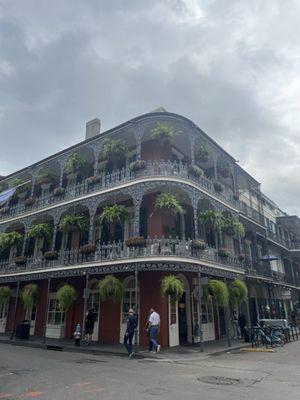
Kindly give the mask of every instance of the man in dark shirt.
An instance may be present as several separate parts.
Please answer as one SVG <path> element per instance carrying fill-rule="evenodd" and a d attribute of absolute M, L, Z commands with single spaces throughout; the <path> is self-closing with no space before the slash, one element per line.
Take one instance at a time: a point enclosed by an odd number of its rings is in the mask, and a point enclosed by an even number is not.
<path fill-rule="evenodd" d="M 124 346 L 126 347 L 128 354 L 129 359 L 131 359 L 133 355 L 132 346 L 132 341 L 135 329 L 136 329 L 137 325 L 137 319 L 135 315 L 134 316 L 134 311 L 133 309 L 129 309 L 129 314 L 127 320 L 127 324 L 126 331 L 124 337 Z"/>

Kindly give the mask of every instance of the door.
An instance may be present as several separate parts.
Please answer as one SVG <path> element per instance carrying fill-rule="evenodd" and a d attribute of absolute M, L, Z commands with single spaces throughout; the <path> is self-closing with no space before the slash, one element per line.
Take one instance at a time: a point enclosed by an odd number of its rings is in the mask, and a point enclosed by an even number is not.
<path fill-rule="evenodd" d="M 179 333 L 179 341 L 180 345 L 186 344 L 188 341 L 187 320 L 187 316 L 186 297 L 186 293 L 184 292 L 180 299 L 178 303 L 178 313 Z"/>
<path fill-rule="evenodd" d="M 0 307 L 0 333 L 5 333 L 6 325 L 8 310 L 9 303 L 8 302 L 4 304 L 1 304 Z"/>
<path fill-rule="evenodd" d="M 98 286 L 98 282 L 96 281 L 97 282 L 92 282 L 90 288 L 87 303 L 87 311 L 91 309 L 93 310 L 95 324 L 94 322 L 94 328 L 92 338 L 93 341 L 98 341 L 99 339 L 99 328 L 100 308 L 100 298 Z"/>
<path fill-rule="evenodd" d="M 50 293 L 49 296 L 49 307 L 47 325 L 46 336 L 50 338 L 54 338 L 58 339 L 66 337 L 65 336 L 65 312 L 60 309 L 59 304 L 56 293 Z"/>
<path fill-rule="evenodd" d="M 124 282 L 124 288 L 122 305 L 121 314 L 120 339 L 120 343 L 123 343 L 125 331 L 126 331 L 128 312 L 130 308 L 134 308 L 132 309 L 137 310 L 139 309 L 139 288 L 137 291 L 137 296 L 138 298 L 136 302 L 136 298 L 135 277 L 128 277 Z M 136 340 L 138 345 L 139 337 L 139 333 L 137 328 L 137 336 Z"/>
<path fill-rule="evenodd" d="M 203 341 L 208 341 L 216 339 L 215 331 L 215 327 L 212 300 L 210 299 L 206 300 L 202 299 L 201 306 L 201 319 L 202 325 Z M 194 342 L 196 343 L 200 342 L 200 335 L 198 321 L 198 302 L 196 298 L 193 298 L 193 315 L 194 337 Z"/>
<path fill-rule="evenodd" d="M 171 347 L 180 345 L 179 344 L 179 332 L 178 311 L 178 302 L 172 302 L 169 295 L 168 304 L 169 302 L 169 346 Z"/>
<path fill-rule="evenodd" d="M 36 313 L 36 306 L 33 305 L 30 309 L 26 310 L 25 319 L 26 321 L 27 319 L 30 323 L 30 335 L 33 336 L 35 332 Z"/>

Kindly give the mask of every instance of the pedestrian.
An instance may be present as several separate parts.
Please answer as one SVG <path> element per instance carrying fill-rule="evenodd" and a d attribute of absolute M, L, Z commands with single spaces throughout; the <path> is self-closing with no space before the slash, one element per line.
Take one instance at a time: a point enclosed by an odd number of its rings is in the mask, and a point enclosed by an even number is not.
<path fill-rule="evenodd" d="M 81 327 L 79 323 L 76 326 L 75 330 L 73 334 L 74 340 L 75 341 L 74 346 L 80 346 L 81 332 Z"/>
<path fill-rule="evenodd" d="M 238 311 L 234 310 L 232 315 L 232 319 L 233 335 L 233 339 L 238 339 L 239 337 L 239 332 L 238 317 L 237 312 Z"/>
<path fill-rule="evenodd" d="M 130 308 L 128 312 L 127 325 L 124 337 L 124 346 L 126 347 L 128 354 L 129 359 L 131 359 L 134 353 L 133 354 L 132 347 L 132 342 L 135 330 L 137 326 L 137 319 L 132 308 Z"/>
<path fill-rule="evenodd" d="M 152 343 L 150 337 L 150 323 L 149 321 L 151 313 L 151 310 L 150 310 L 148 315 L 146 324 L 144 329 L 147 333 L 149 344 L 149 352 L 152 352 Z"/>
<path fill-rule="evenodd" d="M 87 345 L 89 345 L 91 344 L 93 332 L 94 328 L 95 318 L 94 314 L 93 309 L 89 309 L 86 315 L 85 320 L 85 339 L 87 343 Z"/>
<path fill-rule="evenodd" d="M 161 348 L 161 347 L 157 342 L 157 335 L 159 331 L 160 325 L 160 317 L 158 313 L 157 313 L 152 307 L 150 311 L 151 313 L 149 318 L 150 330 L 150 338 L 152 345 L 152 353 L 159 352 L 160 352 Z"/>
<path fill-rule="evenodd" d="M 243 313 L 239 313 L 238 322 L 238 323 L 240 330 L 241 335 L 241 339 L 244 339 L 245 337 L 246 318 L 244 314 Z"/>

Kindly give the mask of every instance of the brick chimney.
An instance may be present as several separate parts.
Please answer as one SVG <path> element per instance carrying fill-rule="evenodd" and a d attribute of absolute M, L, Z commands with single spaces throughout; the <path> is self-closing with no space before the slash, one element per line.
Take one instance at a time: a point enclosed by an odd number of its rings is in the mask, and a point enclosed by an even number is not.
<path fill-rule="evenodd" d="M 97 118 L 94 119 L 86 123 L 86 136 L 85 138 L 86 140 L 91 138 L 99 134 L 100 134 L 101 125 L 101 121 Z"/>

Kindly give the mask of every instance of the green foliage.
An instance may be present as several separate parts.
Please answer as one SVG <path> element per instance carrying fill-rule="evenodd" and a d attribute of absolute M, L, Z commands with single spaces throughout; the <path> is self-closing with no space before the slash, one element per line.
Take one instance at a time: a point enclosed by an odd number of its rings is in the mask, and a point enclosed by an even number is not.
<path fill-rule="evenodd" d="M 87 164 L 87 159 L 83 156 L 77 153 L 75 153 L 71 155 L 67 161 L 65 167 L 65 172 L 68 174 L 73 174 L 82 173 Z"/>
<path fill-rule="evenodd" d="M 210 279 L 208 285 L 208 289 L 209 291 L 214 297 L 218 303 L 220 307 L 225 307 L 228 305 L 229 299 L 229 293 L 227 285 L 223 282 L 224 281 Z"/>
<path fill-rule="evenodd" d="M 7 303 L 9 300 L 11 296 L 11 289 L 7 286 L 0 286 L 0 306 Z"/>
<path fill-rule="evenodd" d="M 39 174 L 36 180 L 36 184 L 38 185 L 43 184 L 54 183 L 57 179 L 57 175 L 53 172 L 49 170 L 50 171 L 44 171 Z"/>
<path fill-rule="evenodd" d="M 202 144 L 195 147 L 194 155 L 196 160 L 200 162 L 206 162 L 209 158 L 212 152 L 212 151 L 211 147 L 207 144 Z"/>
<path fill-rule="evenodd" d="M 218 173 L 224 178 L 228 178 L 230 175 L 231 171 L 229 163 L 225 161 L 220 161 L 217 165 Z"/>
<path fill-rule="evenodd" d="M 20 178 L 16 178 L 12 181 L 11 186 L 14 187 L 15 187 L 23 183 L 24 181 L 24 180 Z"/>
<path fill-rule="evenodd" d="M 238 221 L 232 217 L 223 217 L 223 224 L 222 229 L 224 233 L 230 236 L 237 237 L 244 237 L 245 235 L 245 229 L 243 225 Z"/>
<path fill-rule="evenodd" d="M 11 231 L 13 232 L 1 233 L 0 236 L 0 253 L 13 246 L 20 248 L 21 245 L 23 241 L 23 235 L 20 233 L 16 231 Z"/>
<path fill-rule="evenodd" d="M 213 210 L 205 210 L 200 213 L 198 217 L 199 221 L 200 224 L 204 225 L 207 229 L 215 231 L 220 232 L 223 226 L 223 219 L 222 214 L 217 211 Z"/>
<path fill-rule="evenodd" d="M 112 223 L 117 222 L 124 223 L 124 221 L 128 219 L 130 215 L 130 212 L 126 209 L 127 208 L 123 205 L 114 204 L 114 205 L 105 207 L 99 217 L 99 222 L 102 223 Z"/>
<path fill-rule="evenodd" d="M 174 128 L 168 124 L 164 123 L 157 122 L 156 127 L 151 130 L 151 138 L 159 141 L 160 144 L 170 144 L 175 135 Z"/>
<path fill-rule="evenodd" d="M 17 193 L 22 193 L 27 192 L 29 191 L 31 186 L 30 183 L 28 183 L 21 186 L 22 187 L 17 188 Z M 25 181 L 23 179 L 19 178 L 15 178 L 12 182 L 11 185 L 12 187 L 16 187 L 24 183 Z"/>
<path fill-rule="evenodd" d="M 66 284 L 60 288 L 57 292 L 57 297 L 60 309 L 63 311 L 67 311 L 71 305 L 76 301 L 77 296 L 75 288 L 72 285 Z"/>
<path fill-rule="evenodd" d="M 37 284 L 28 284 L 22 289 L 20 294 L 23 304 L 25 308 L 30 310 L 32 307 L 37 305 L 39 297 L 39 289 Z"/>
<path fill-rule="evenodd" d="M 64 232 L 69 232 L 73 230 L 77 230 L 82 234 L 86 232 L 87 231 L 89 222 L 87 217 L 83 215 L 79 215 L 69 214 L 61 218 L 59 225 L 59 229 Z"/>
<path fill-rule="evenodd" d="M 161 291 L 163 296 L 170 296 L 172 302 L 176 302 L 180 299 L 184 292 L 184 287 L 183 283 L 179 278 L 174 275 L 169 275 L 164 277 L 161 281 Z"/>
<path fill-rule="evenodd" d="M 231 305 L 234 306 L 239 305 L 246 302 L 248 297 L 248 290 L 246 284 L 242 281 L 238 279 L 236 279 L 228 285 Z"/>
<path fill-rule="evenodd" d="M 154 204 L 154 212 L 156 212 L 160 210 L 166 210 L 176 215 L 178 213 L 182 214 L 183 213 L 183 209 L 177 197 L 168 193 L 160 193 L 156 198 Z"/>
<path fill-rule="evenodd" d="M 99 282 L 99 293 L 101 301 L 108 300 L 110 300 L 116 303 L 117 303 L 121 302 L 123 295 L 123 283 L 118 279 L 112 275 L 108 275 Z"/>
<path fill-rule="evenodd" d="M 189 173 L 197 177 L 200 177 L 204 175 L 204 171 L 198 166 L 193 164 L 191 165 L 190 165 L 188 169 L 189 169 Z"/>
<path fill-rule="evenodd" d="M 110 160 L 115 160 L 113 161 L 119 160 L 124 158 L 128 149 L 127 145 L 126 144 L 123 140 L 119 139 L 108 139 L 104 141 L 101 151 L 101 157 L 104 161 L 105 159 Z"/>
<path fill-rule="evenodd" d="M 28 233 L 28 237 L 31 238 L 44 238 L 45 240 L 49 240 L 51 239 L 53 234 L 53 230 L 52 226 L 48 223 L 39 223 L 41 224 L 36 224 L 29 229 Z"/>

